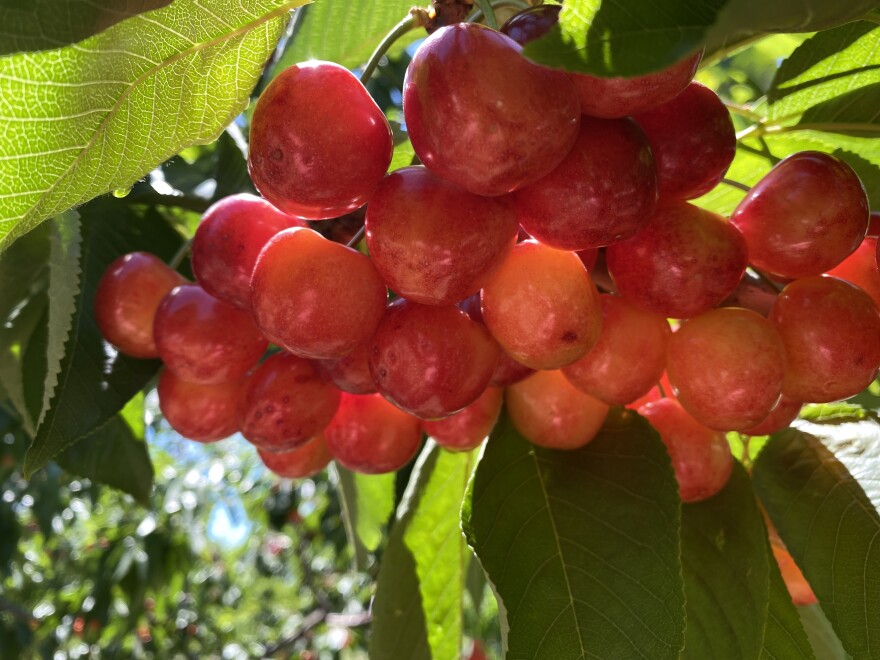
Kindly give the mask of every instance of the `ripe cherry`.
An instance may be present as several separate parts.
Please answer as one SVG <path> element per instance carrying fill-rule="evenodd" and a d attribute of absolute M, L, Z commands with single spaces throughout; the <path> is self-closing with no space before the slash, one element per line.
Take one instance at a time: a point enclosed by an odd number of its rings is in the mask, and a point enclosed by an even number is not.
<path fill-rule="evenodd" d="M 338 463 L 351 470 L 366 474 L 378 474 L 396 471 L 412 460 L 419 448 L 422 436 L 418 419 L 394 406 L 378 394 L 356 395 L 345 393 L 342 397 L 339 408 L 324 433 L 328 448 Z"/>
<path fill-rule="evenodd" d="M 654 212 L 657 200 L 657 176 L 648 140 L 637 124 L 630 119 L 599 119 L 583 116 L 577 141 L 563 161 L 552 172 L 530 185 L 522 187 L 514 193 L 517 218 L 522 227 L 533 237 L 542 243 L 558 249 L 579 250 L 607 245 L 633 236 Z"/>
<path fill-rule="evenodd" d="M 634 238 L 606 247 L 606 260 L 609 272 L 622 296 L 640 306 L 670 318 L 687 318 L 707 311 L 721 302 L 736 289 L 744 273 L 748 258 L 744 239 L 735 228 L 718 215 L 684 202 L 664 203 Z"/>
<path fill-rule="evenodd" d="M 391 173 L 378 187 L 366 211 L 366 238 L 372 262 L 390 288 L 399 295 L 418 303 L 440 305 L 456 303 L 479 291 L 487 279 L 499 266 L 516 242 L 518 226 L 514 211 L 506 200 L 481 197 L 439 178 L 423 167 L 407 167 Z"/>
<path fill-rule="evenodd" d="M 246 439 L 259 448 L 268 451 L 288 451 L 303 445 L 311 438 L 322 432 L 333 416 L 339 403 L 340 393 L 320 378 L 309 360 L 282 352 L 268 357 L 249 377 L 242 390 L 239 408 L 239 426 Z"/>
<path fill-rule="evenodd" d="M 625 405 L 644 395 L 656 384 L 663 374 L 666 363 L 666 352 L 671 330 L 666 319 L 653 313 L 640 309 L 619 296 L 601 295 L 602 315 L 602 330 L 597 344 L 581 359 L 563 368 L 563 374 L 579 389 L 611 405 Z"/>
<path fill-rule="evenodd" d="M 686 503 L 704 500 L 716 494 L 726 485 L 733 467 L 733 459 L 724 433 L 707 428 L 689 415 L 676 399 L 665 398 L 640 408 L 639 412 L 659 434 L 669 453 L 677 481 L 681 500 Z"/>
<path fill-rule="evenodd" d="M 845 280 L 860 287 L 880 306 L 880 272 L 876 259 L 876 253 L 878 249 L 878 238 L 870 236 L 864 239 L 857 249 L 839 264 L 825 274 Z"/>
<path fill-rule="evenodd" d="M 729 221 L 742 232 L 748 246 L 750 263 L 762 271 L 783 278 L 800 278 L 820 274 L 834 267 L 859 247 L 867 232 L 869 221 L 869 207 L 866 192 L 857 174 L 843 160 L 828 154 L 808 151 L 792 155 L 777 164 L 745 197 L 736 208 Z"/>
<path fill-rule="evenodd" d="M 792 400 L 821 403 L 843 399 L 859 393 L 871 383 L 880 367 L 880 311 L 870 296 L 856 286 L 837 278 L 820 276 L 800 279 L 788 284 L 777 298 L 771 310 L 770 318 L 779 332 L 785 347 L 787 362 L 783 391 Z"/>
<path fill-rule="evenodd" d="M 777 542 L 771 542 L 771 548 L 784 582 L 794 605 L 799 606 L 806 606 L 818 604 L 818 599 L 798 566 L 791 555 L 784 546 Z"/>
<path fill-rule="evenodd" d="M 274 343 L 295 354 L 307 357 L 333 359 L 343 357 L 370 339 L 384 311 L 387 297 L 385 285 L 368 257 L 350 248 L 327 240 L 311 229 L 293 228 L 281 232 L 271 239 L 259 256 L 251 282 L 251 298 L 254 317 L 262 332 Z"/>
<path fill-rule="evenodd" d="M 157 387 L 160 409 L 164 417 L 171 427 L 183 437 L 200 442 L 213 442 L 227 437 L 238 431 L 237 406 L 243 382 L 241 379 L 215 384 L 204 385 L 186 382 L 177 377 L 171 370 L 164 369 L 159 378 Z"/>
<path fill-rule="evenodd" d="M 192 383 L 215 384 L 238 379 L 254 366 L 267 348 L 267 343 L 248 313 L 212 296 L 196 284 L 184 284 L 173 289 L 163 300 L 157 311 L 154 323 L 154 335 L 159 354 L 166 366 L 180 378 Z"/>
<path fill-rule="evenodd" d="M 244 193 L 226 197 L 211 206 L 204 214 L 192 242 L 192 268 L 198 282 L 210 294 L 243 309 L 250 309 L 250 281 L 258 255 L 267 242 L 277 233 L 292 226 L 306 226 L 302 221 L 280 211 L 267 201 L 253 195 Z"/>
<path fill-rule="evenodd" d="M 248 169 L 255 186 L 268 200 L 287 213 L 310 220 L 317 220 L 337 217 L 364 205 L 386 172 L 393 152 L 392 135 L 386 118 L 359 80 L 346 68 L 332 62 L 310 61 L 291 66 L 275 77 L 256 103 L 251 123 Z"/>
<path fill-rule="evenodd" d="M 428 306 L 398 298 L 389 306 L 372 340 L 370 367 L 379 392 L 403 410 L 424 419 L 436 419 L 448 416 L 464 408 L 478 398 L 486 388 L 498 364 L 501 350 L 484 326 L 470 319 L 465 313 L 455 306 Z"/>
<path fill-rule="evenodd" d="M 593 439 L 600 429 L 607 415 L 608 405 L 581 391 L 571 384 L 559 370 L 553 371 L 539 371 L 528 378 L 507 388 L 505 398 L 507 412 L 518 431 L 526 438 L 537 445 L 554 449 L 574 449 L 584 446 Z"/>
<path fill-rule="evenodd" d="M 670 380 L 683 407 L 698 421 L 711 428 L 724 431 L 743 430 L 755 426 L 767 417 L 780 399 L 785 371 L 785 351 L 781 338 L 772 323 L 757 313 L 748 309 L 726 307 L 713 310 L 685 321 L 670 339 L 667 356 L 667 368 Z"/>
<path fill-rule="evenodd" d="M 431 437 L 440 445 L 452 451 L 469 451 L 480 445 L 484 439 L 488 436 L 498 419 L 503 401 L 503 390 L 495 387 L 488 387 L 478 399 L 460 411 L 447 418 L 439 420 L 422 422 L 422 430 Z"/>
<path fill-rule="evenodd" d="M 636 120 L 647 136 L 656 164 L 661 199 L 693 199 L 706 193 L 718 184 L 732 162 L 736 152 L 736 140 L 734 127 L 726 106 L 712 90 L 693 81 L 684 91 L 668 102 L 635 116 Z"/>
<path fill-rule="evenodd" d="M 754 436 L 769 435 L 785 428 L 789 427 L 792 422 L 797 418 L 803 406 L 801 402 L 789 398 L 783 395 L 778 402 L 765 419 L 754 426 L 742 430 L 743 434 Z"/>
<path fill-rule="evenodd" d="M 159 354 L 154 340 L 153 325 L 156 312 L 162 300 L 174 287 L 187 281 L 154 255 L 144 252 L 134 252 L 120 257 L 111 263 L 99 281 L 95 295 L 95 318 L 102 335 L 112 345 L 125 355 L 137 358 L 157 358 Z"/>
<path fill-rule="evenodd" d="M 283 478 L 298 479 L 306 478 L 314 475 L 325 469 L 331 460 L 332 456 L 322 435 L 318 435 L 295 449 L 281 452 L 274 452 L 258 449 L 258 453 L 265 466 L 274 473 Z"/>
<path fill-rule="evenodd" d="M 521 55 L 521 46 L 503 34 L 473 23 L 460 23 L 439 29 L 426 39 L 417 51 L 407 69 L 403 92 L 404 117 L 414 150 L 424 164 L 439 176 L 477 194 L 489 196 L 501 195 L 541 178 L 557 166 L 572 146 L 577 136 L 580 108 L 574 86 L 567 74 L 533 64 Z"/>
<path fill-rule="evenodd" d="M 344 357 L 335 359 L 314 360 L 313 365 L 324 380 L 345 392 L 356 394 L 363 394 L 376 392 L 376 387 L 369 369 L 369 343 L 360 346 Z"/>
<path fill-rule="evenodd" d="M 556 369 L 571 363 L 585 355 L 597 342 L 601 328 L 601 311 L 598 293 L 581 261 L 574 253 L 551 248 L 529 239 L 517 245 L 483 290 L 481 296 L 483 317 L 487 326 L 506 352 L 519 362 L 535 369 Z"/>

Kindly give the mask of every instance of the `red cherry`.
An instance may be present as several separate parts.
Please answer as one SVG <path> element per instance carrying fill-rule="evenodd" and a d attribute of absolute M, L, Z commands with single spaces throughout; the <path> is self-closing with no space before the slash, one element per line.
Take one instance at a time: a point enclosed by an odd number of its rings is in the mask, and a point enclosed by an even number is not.
<path fill-rule="evenodd" d="M 732 471 L 733 459 L 724 433 L 713 430 L 701 424 L 688 414 L 676 399 L 665 398 L 640 408 L 639 412 L 659 434 L 668 451 L 679 487 L 680 498 L 685 503 L 704 500 L 718 493 L 726 484 Z"/>
<path fill-rule="evenodd" d="M 379 392 L 403 410 L 423 419 L 436 419 L 448 416 L 464 408 L 478 398 L 486 388 L 498 364 L 501 350 L 484 326 L 472 320 L 456 306 L 425 306 L 399 298 L 389 306 L 372 340 L 370 367 Z"/>
<path fill-rule="evenodd" d="M 387 297 L 385 285 L 368 257 L 348 247 L 329 241 L 316 232 L 306 228 L 293 228 L 281 232 L 272 238 L 260 254 L 251 280 L 251 298 L 254 317 L 262 332 L 273 342 L 295 354 L 307 357 L 333 359 L 343 357 L 370 339 L 384 311 Z"/>
<path fill-rule="evenodd" d="M 393 151 L 392 135 L 385 116 L 359 80 L 347 69 L 333 62 L 310 61 L 291 66 L 275 77 L 256 103 L 251 123 L 248 169 L 255 186 L 270 201 L 285 212 L 305 219 L 316 220 L 338 217 L 363 205 L 386 173 Z"/>
<path fill-rule="evenodd" d="M 736 140 L 734 127 L 726 106 L 712 90 L 693 81 L 685 90 L 673 99 L 646 112 L 636 115 L 635 119 L 645 132 L 656 162 L 660 197 L 664 199 L 693 199 L 706 193 L 718 184 L 732 162 L 736 152 Z"/>
<path fill-rule="evenodd" d="M 282 452 L 274 452 L 258 449 L 259 457 L 267 468 L 280 477 L 294 479 L 303 479 L 314 475 L 322 471 L 332 461 L 332 456 L 323 437 L 318 435 L 295 449 Z"/>
<path fill-rule="evenodd" d="M 324 380 L 345 392 L 356 394 L 364 394 L 376 392 L 376 387 L 369 369 L 369 344 L 364 344 L 342 358 L 319 360 L 314 360 L 313 365 Z"/>
<path fill-rule="evenodd" d="M 160 408 L 163 415 L 172 428 L 185 438 L 202 442 L 211 442 L 225 438 L 238 431 L 237 412 L 237 405 L 243 382 L 241 379 L 222 383 L 205 385 L 186 382 L 177 377 L 171 370 L 164 369 L 159 377 L 157 388 Z"/>
<path fill-rule="evenodd" d="M 240 429 L 245 438 L 259 448 L 268 451 L 288 451 L 303 445 L 311 438 L 322 432 L 333 416 L 339 403 L 340 393 L 320 378 L 309 360 L 282 352 L 270 356 L 249 377 L 242 390 L 238 415 Z"/>
<path fill-rule="evenodd" d="M 792 155 L 777 164 L 745 197 L 736 208 L 730 220 L 742 233 L 748 246 L 750 263 L 761 270 L 781 278 L 800 278 L 821 274 L 837 265 L 857 248 L 865 237 L 869 223 L 869 207 L 866 192 L 858 176 L 848 164 L 832 155 L 808 151 Z"/>
<path fill-rule="evenodd" d="M 173 289 L 163 300 L 157 311 L 154 323 L 154 335 L 159 354 L 166 366 L 180 378 L 193 383 L 216 384 L 241 378 L 263 356 L 268 344 L 249 314 L 208 294 L 197 284 L 184 284 Z"/>
<path fill-rule="evenodd" d="M 103 337 L 123 354 L 138 358 L 155 358 L 159 356 L 153 336 L 153 325 L 157 309 L 166 294 L 186 280 L 154 255 L 144 252 L 134 252 L 118 258 L 111 263 L 99 281 L 95 295 L 95 319 Z"/>
<path fill-rule="evenodd" d="M 876 257 L 878 242 L 878 238 L 869 236 L 864 239 L 857 249 L 839 264 L 825 274 L 845 280 L 860 287 L 880 306 L 880 270 L 877 263 Z"/>
<path fill-rule="evenodd" d="M 561 7 L 557 5 L 540 5 L 534 7 L 530 7 L 516 14 L 505 22 L 500 31 L 508 36 L 522 46 L 529 42 L 542 36 L 558 23 L 558 17 Z"/>
<path fill-rule="evenodd" d="M 354 395 L 345 393 L 342 397 L 338 410 L 324 433 L 328 448 L 338 463 L 351 470 L 366 474 L 378 474 L 396 471 L 412 460 L 419 448 L 422 436 L 418 419 L 397 408 L 378 394 Z"/>
<path fill-rule="evenodd" d="M 556 249 L 579 250 L 607 245 L 633 236 L 654 212 L 657 200 L 657 176 L 648 140 L 637 124 L 630 119 L 600 119 L 583 117 L 577 141 L 560 165 L 546 176 L 514 193 L 517 220 L 533 238 Z"/>
<path fill-rule="evenodd" d="M 794 605 L 799 606 L 806 606 L 818 604 L 818 599 L 791 555 L 780 543 L 771 542 L 771 548 L 784 582 Z"/>
<path fill-rule="evenodd" d="M 418 49 L 407 69 L 403 92 L 404 117 L 414 150 L 424 164 L 439 176 L 477 194 L 489 196 L 501 195 L 537 180 L 554 169 L 565 156 L 575 141 L 580 119 L 580 110 L 573 84 L 565 73 L 536 65 L 524 58 L 517 43 L 501 33 L 473 23 L 460 23 L 441 28 L 428 37 Z"/>
<path fill-rule="evenodd" d="M 742 433 L 753 436 L 769 435 L 783 429 L 788 427 L 798 416 L 803 406 L 801 402 L 790 399 L 783 395 L 778 402 L 765 419 L 756 425 L 743 430 Z"/>
<path fill-rule="evenodd" d="M 499 388 L 488 387 L 478 399 L 457 413 L 442 420 L 430 421 L 423 421 L 421 426 L 424 432 L 431 436 L 439 444 L 450 451 L 469 451 L 479 446 L 492 430 L 499 416 L 503 400 L 503 390 Z"/>
<path fill-rule="evenodd" d="M 380 183 L 366 211 L 366 238 L 372 262 L 390 288 L 399 295 L 418 303 L 435 305 L 454 304 L 479 291 L 488 278 L 499 266 L 516 242 L 518 226 L 514 211 L 505 200 L 481 197 L 440 179 L 423 167 L 408 167 L 393 172 Z"/>
<path fill-rule="evenodd" d="M 192 268 L 198 282 L 210 294 L 243 309 L 250 309 L 250 281 L 258 255 L 268 241 L 277 233 L 292 226 L 305 226 L 303 221 L 281 212 L 265 200 L 250 194 L 244 193 L 223 198 L 208 209 L 203 216 L 192 242 Z"/>

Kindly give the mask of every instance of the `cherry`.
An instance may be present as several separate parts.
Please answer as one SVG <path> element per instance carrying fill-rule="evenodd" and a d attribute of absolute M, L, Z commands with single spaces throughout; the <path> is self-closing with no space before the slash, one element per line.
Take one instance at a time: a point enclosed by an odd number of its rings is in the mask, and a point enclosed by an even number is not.
<path fill-rule="evenodd" d="M 355 394 L 363 394 L 376 392 L 376 387 L 369 369 L 369 345 L 365 344 L 358 347 L 342 358 L 321 360 L 314 360 L 313 365 L 324 380 L 343 391 Z"/>
<path fill-rule="evenodd" d="M 249 314 L 212 296 L 196 284 L 185 284 L 176 287 L 165 296 L 156 313 L 154 324 L 154 335 L 159 354 L 166 366 L 180 378 L 192 383 L 215 384 L 235 380 L 245 375 L 256 363 L 266 350 L 268 344 Z"/>
<path fill-rule="evenodd" d="M 583 117 L 577 141 L 563 161 L 546 176 L 514 193 L 517 218 L 522 227 L 533 237 L 542 243 L 559 249 L 580 250 L 607 245 L 634 236 L 654 211 L 657 200 L 657 176 L 650 147 L 644 133 L 631 119 L 600 119 Z"/>
<path fill-rule="evenodd" d="M 541 5 L 530 7 L 514 15 L 503 24 L 500 31 L 508 36 L 522 46 L 544 35 L 558 23 L 558 16 L 562 6 L 556 5 Z"/>
<path fill-rule="evenodd" d="M 303 221 L 281 212 L 265 200 L 250 194 L 244 193 L 224 198 L 211 206 L 204 214 L 192 242 L 192 268 L 198 282 L 210 294 L 243 309 L 250 309 L 250 281 L 258 255 L 267 242 L 277 233 L 292 226 L 305 226 Z"/>
<path fill-rule="evenodd" d="M 719 308 L 685 321 L 670 339 L 667 356 L 667 368 L 670 380 L 683 407 L 698 421 L 711 428 L 724 431 L 744 430 L 765 420 L 780 399 L 785 369 L 785 351 L 782 340 L 771 322 L 754 311 L 740 308 Z"/>
<path fill-rule="evenodd" d="M 170 426 L 182 436 L 189 439 L 202 442 L 213 442 L 227 437 L 238 431 L 237 412 L 237 405 L 242 385 L 241 379 L 215 384 L 200 384 L 190 383 L 180 379 L 171 370 L 165 369 L 160 374 L 157 386 L 160 410 Z"/>
<path fill-rule="evenodd" d="M 784 582 L 794 605 L 799 606 L 806 606 L 818 604 L 818 599 L 791 555 L 780 543 L 771 542 L 771 548 Z"/>
<path fill-rule="evenodd" d="M 436 419 L 448 416 L 464 408 L 478 398 L 486 388 L 498 364 L 500 353 L 498 346 L 484 326 L 470 319 L 465 313 L 455 306 L 427 306 L 398 298 L 389 306 L 372 340 L 370 367 L 379 392 L 403 410 L 423 419 Z"/>
<path fill-rule="evenodd" d="M 240 429 L 245 438 L 260 449 L 268 451 L 288 451 L 303 445 L 311 438 L 322 432 L 333 416 L 339 404 L 340 393 L 320 378 L 309 360 L 281 352 L 268 357 L 250 376 L 242 389 L 238 414 Z"/>
<path fill-rule="evenodd" d="M 324 470 L 333 458 L 323 436 L 318 435 L 295 449 L 281 452 L 274 452 L 258 449 L 259 456 L 266 467 L 274 473 L 283 478 L 298 479 L 306 478 L 314 475 Z"/>
<path fill-rule="evenodd" d="M 505 398 L 507 411 L 514 425 L 523 436 L 536 445 L 556 449 L 575 449 L 585 445 L 596 436 L 603 424 L 609 409 L 608 405 L 574 387 L 559 370 L 551 371 L 539 371 L 528 378 L 507 388 Z"/>
<path fill-rule="evenodd" d="M 704 500 L 716 494 L 726 485 L 733 467 L 733 459 L 724 433 L 706 427 L 690 416 L 676 399 L 665 398 L 640 408 L 639 412 L 659 434 L 666 447 L 671 459 L 682 502 L 695 502 Z"/>
<path fill-rule="evenodd" d="M 186 280 L 154 255 L 144 252 L 134 252 L 121 256 L 112 262 L 100 279 L 95 294 L 95 319 L 101 333 L 107 341 L 125 355 L 137 358 L 155 358 L 159 356 L 153 334 L 154 319 L 160 303 L 167 293 Z"/>
<path fill-rule="evenodd" d="M 520 55 L 521 47 L 505 35 L 474 23 L 460 23 L 441 28 L 428 37 L 416 52 L 406 72 L 403 91 L 403 108 L 406 125 L 415 152 L 423 163 L 439 176 L 477 194 L 489 196 L 501 195 L 537 180 L 555 168 L 571 148 L 577 136 L 580 109 L 573 83 L 566 73 L 535 65 Z"/>
<path fill-rule="evenodd" d="M 837 265 L 856 249 L 865 237 L 869 223 L 869 208 L 866 192 L 857 174 L 842 160 L 829 154 L 807 151 L 792 155 L 777 164 L 745 197 L 736 208 L 729 221 L 742 232 L 748 246 L 750 262 L 758 269 L 781 278 L 800 278 L 821 274 Z"/>
<path fill-rule="evenodd" d="M 647 135 L 656 162 L 660 197 L 664 199 L 693 199 L 706 193 L 718 184 L 732 162 L 736 152 L 736 140 L 734 127 L 726 106 L 712 90 L 693 81 L 683 92 L 668 102 L 636 115 L 635 119 Z"/>
<path fill-rule="evenodd" d="M 789 427 L 792 422 L 797 418 L 803 406 L 801 402 L 789 398 L 783 395 L 775 406 L 764 420 L 754 426 L 742 430 L 742 433 L 752 436 L 756 436 L 769 435 L 785 428 Z"/>
<path fill-rule="evenodd" d="M 433 421 L 423 421 L 421 427 L 423 431 L 434 439 L 438 444 L 451 451 L 469 451 L 480 445 L 493 428 L 499 416 L 503 400 L 503 389 L 489 386 L 478 399 L 457 413 L 444 419 Z"/>
<path fill-rule="evenodd" d="M 877 237 L 869 236 L 864 239 L 856 250 L 835 267 L 829 270 L 826 274 L 845 280 L 860 287 L 880 306 L 880 270 L 877 263 L 876 257 L 878 241 Z"/>
<path fill-rule="evenodd" d="M 365 203 L 386 172 L 391 160 L 393 148 L 392 134 L 384 114 L 361 83 L 349 70 L 333 62 L 311 61 L 290 66 L 274 78 L 257 102 L 251 122 L 248 168 L 255 186 L 268 200 L 287 213 L 310 220 L 334 218 L 356 209 Z"/>
<path fill-rule="evenodd" d="M 571 363 L 585 355 L 597 342 L 601 328 L 601 312 L 598 293 L 581 261 L 574 253 L 551 248 L 529 239 L 516 245 L 506 260 L 483 289 L 481 295 L 483 317 L 487 326 L 506 352 L 519 362 L 534 369 L 556 369 Z"/>
<path fill-rule="evenodd" d="M 259 256 L 251 282 L 251 295 L 253 314 L 259 327 L 269 340 L 297 355 L 315 358 L 341 358 L 370 339 L 384 311 L 387 295 L 386 287 L 368 257 L 350 248 L 327 240 L 311 229 L 293 228 L 282 231 L 270 240 Z"/>
<path fill-rule="evenodd" d="M 611 405 L 625 405 L 646 394 L 663 374 L 666 362 L 666 350 L 671 331 L 666 319 L 651 312 L 641 310 L 618 296 L 604 294 L 600 296 L 602 311 L 602 330 L 597 344 L 581 359 L 563 368 L 564 375 L 579 389 Z"/>
<path fill-rule="evenodd" d="M 399 295 L 418 303 L 440 305 L 456 303 L 479 291 L 487 279 L 500 265 L 516 241 L 518 226 L 514 211 L 505 200 L 481 197 L 442 180 L 423 167 L 408 167 L 393 172 L 380 184 L 369 204 L 366 217 L 366 238 L 372 262 L 390 288 Z"/>
<path fill-rule="evenodd" d="M 336 461 L 348 469 L 365 474 L 378 474 L 396 471 L 412 460 L 420 446 L 422 437 L 419 420 L 394 406 L 378 394 L 356 395 L 344 393 L 339 408 L 324 433 L 328 448 Z"/>
<path fill-rule="evenodd" d="M 774 302 L 769 316 L 779 332 L 785 347 L 787 362 L 783 393 L 791 399 L 808 402 L 823 403 L 843 399 L 859 393 L 873 381 L 880 366 L 880 311 L 870 296 L 856 286 L 838 278 L 817 276 L 797 280 L 787 285 Z"/>
<path fill-rule="evenodd" d="M 736 289 L 744 273 L 748 258 L 744 239 L 735 228 L 718 215 L 684 202 L 663 204 L 636 236 L 606 248 L 606 261 L 609 272 L 622 296 L 647 309 L 670 318 L 687 318 L 707 311 L 721 302 Z"/>

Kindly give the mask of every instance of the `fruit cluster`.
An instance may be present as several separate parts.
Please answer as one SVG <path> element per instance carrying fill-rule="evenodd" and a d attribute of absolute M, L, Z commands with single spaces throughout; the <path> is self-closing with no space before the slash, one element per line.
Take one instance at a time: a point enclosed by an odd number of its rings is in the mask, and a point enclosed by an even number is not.
<path fill-rule="evenodd" d="M 226 198 L 207 210 L 192 243 L 193 285 L 150 254 L 130 254 L 112 264 L 97 293 L 97 319 L 106 339 L 126 354 L 165 361 L 158 388 L 162 411 L 171 425 L 186 437 L 209 442 L 239 431 L 258 448 L 266 466 L 284 476 L 306 476 L 334 460 L 365 473 L 392 471 L 411 461 L 425 432 L 450 449 L 477 447 L 493 427 L 504 399 L 514 425 L 535 444 L 569 450 L 591 441 L 612 405 L 636 408 L 660 434 L 671 454 L 683 501 L 696 501 L 716 493 L 726 481 L 733 464 L 724 431 L 765 434 L 789 425 L 804 402 L 827 402 L 851 396 L 866 388 L 880 368 L 880 283 L 865 191 L 853 169 L 833 156 L 808 151 L 783 160 L 747 195 L 728 221 L 689 202 L 718 185 L 735 155 L 735 132 L 725 105 L 711 90 L 691 80 L 701 57 L 697 53 L 669 69 L 638 78 L 598 78 L 541 67 L 523 58 L 520 45 L 550 27 L 558 9 L 543 6 L 512 18 L 501 33 L 472 23 L 439 28 L 419 47 L 406 73 L 402 99 L 406 127 L 420 164 L 388 173 L 393 139 L 384 114 L 350 71 L 328 62 L 293 65 L 274 79 L 255 106 L 250 137 L 249 173 L 265 200 L 244 194 Z M 727 304 L 749 268 L 769 282 L 786 283 L 766 315 Z M 310 227 L 364 207 L 367 254 L 325 238 Z M 606 274 L 600 295 L 589 271 Z"/>

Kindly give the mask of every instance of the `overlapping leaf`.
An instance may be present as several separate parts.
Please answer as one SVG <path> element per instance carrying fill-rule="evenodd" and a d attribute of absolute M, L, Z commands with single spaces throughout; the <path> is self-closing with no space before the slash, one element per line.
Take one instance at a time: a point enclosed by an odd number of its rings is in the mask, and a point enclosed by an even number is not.
<path fill-rule="evenodd" d="M 367 552 L 375 552 L 383 538 L 386 526 L 394 508 L 395 481 L 394 474 L 372 475 L 357 474 L 337 465 L 335 469 L 337 474 L 337 482 L 343 513 L 343 519 L 350 542 L 353 546 L 357 566 L 363 570 L 368 565 Z"/>
<path fill-rule="evenodd" d="M 110 190 L 126 188 L 145 173 L 189 144 L 213 140 L 244 106 L 284 26 L 288 11 L 303 0 L 178 0 L 166 8 L 133 16 L 78 44 L 51 51 L 19 54 L 0 58 L 0 177 L 0 250 L 44 219 Z"/>
<path fill-rule="evenodd" d="M 679 559 L 680 507 L 674 477 L 665 448 L 646 422 L 630 412 L 613 412 L 600 434 L 584 448 L 574 451 L 553 451 L 535 447 L 520 436 L 506 416 L 500 420 L 487 445 L 468 492 L 462 514 L 465 531 L 499 599 L 505 648 L 511 658 L 647 657 L 652 658 L 677 658 L 684 643 L 684 592 Z"/>

